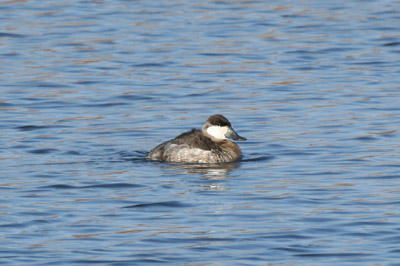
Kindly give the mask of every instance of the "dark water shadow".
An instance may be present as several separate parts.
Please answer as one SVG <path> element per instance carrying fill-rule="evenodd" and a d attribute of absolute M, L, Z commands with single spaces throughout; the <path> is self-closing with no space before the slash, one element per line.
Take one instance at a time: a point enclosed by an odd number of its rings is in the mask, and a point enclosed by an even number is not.
<path fill-rule="evenodd" d="M 160 202 L 142 203 L 136 204 L 122 207 L 122 208 L 126 208 L 145 209 L 152 209 L 152 210 L 160 208 L 164 211 L 166 207 L 167 208 L 177 208 L 188 207 L 192 205 L 184 203 L 177 201 L 162 201 L 164 202 Z"/>
<path fill-rule="evenodd" d="M 273 155 L 267 154 L 253 153 L 248 155 L 247 155 L 243 158 L 242 158 L 241 162 L 249 162 L 266 161 L 271 160 L 275 157 Z"/>
<path fill-rule="evenodd" d="M 119 152 L 116 154 L 121 160 L 125 161 L 129 161 L 135 163 L 145 163 L 149 161 L 148 157 L 147 159 L 146 157 L 148 153 L 147 151 L 139 150 L 138 150 L 130 152 L 126 151 Z"/>
<path fill-rule="evenodd" d="M 108 183 L 106 184 L 87 185 L 85 186 L 76 186 L 64 184 L 60 184 L 44 186 L 39 187 L 39 189 L 56 189 L 63 190 L 82 189 L 96 189 L 100 188 L 107 189 L 120 189 L 133 188 L 137 188 L 144 187 L 143 185 L 127 183 Z"/>
<path fill-rule="evenodd" d="M 22 38 L 27 37 L 27 35 L 17 34 L 14 33 L 0 32 L 0 38 Z"/>

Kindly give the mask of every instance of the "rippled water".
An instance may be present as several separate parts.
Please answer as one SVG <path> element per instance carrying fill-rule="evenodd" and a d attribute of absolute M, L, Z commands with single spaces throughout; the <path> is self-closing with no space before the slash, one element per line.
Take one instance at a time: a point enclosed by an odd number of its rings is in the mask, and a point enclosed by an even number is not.
<path fill-rule="evenodd" d="M 399 172 L 400 74 L 400 9 L 397 1 L 44 1 L 9 1 L 0 3 L 0 81 L 0 263 L 8 265 L 68 265 L 92 263 L 108 265 L 140 265 L 161 263 L 171 265 L 400 265 L 400 176 Z M 230 119 L 237 132 L 249 140 L 239 143 L 245 156 L 241 162 L 217 165 L 186 165 L 151 162 L 145 159 L 146 153 L 157 144 L 194 127 L 201 127 L 208 116 L 219 112 Z"/>

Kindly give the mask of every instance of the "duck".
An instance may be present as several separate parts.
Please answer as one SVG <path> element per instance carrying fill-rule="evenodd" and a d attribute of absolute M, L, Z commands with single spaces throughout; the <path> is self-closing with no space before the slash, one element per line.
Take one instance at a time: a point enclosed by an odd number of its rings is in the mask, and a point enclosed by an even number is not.
<path fill-rule="evenodd" d="M 228 119 L 224 116 L 219 114 L 215 114 L 210 116 L 204 124 L 201 130 L 197 129 L 193 129 L 181 134 L 175 138 L 162 143 L 155 147 L 148 153 L 147 158 L 156 161 L 183 163 L 224 163 L 237 161 L 242 158 L 242 153 L 238 145 L 228 139 L 243 141 L 247 139 L 236 133 Z"/>

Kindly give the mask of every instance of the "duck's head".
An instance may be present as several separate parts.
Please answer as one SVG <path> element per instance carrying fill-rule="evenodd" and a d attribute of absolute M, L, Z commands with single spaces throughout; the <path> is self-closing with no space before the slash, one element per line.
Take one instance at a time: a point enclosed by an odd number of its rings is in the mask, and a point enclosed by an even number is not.
<path fill-rule="evenodd" d="M 222 141 L 227 139 L 240 140 L 246 140 L 246 138 L 242 137 L 236 133 L 228 119 L 223 116 L 223 115 L 222 115 L 217 114 L 210 116 L 206 122 L 205 123 L 202 129 L 203 134 L 208 137 L 215 141 Z"/>

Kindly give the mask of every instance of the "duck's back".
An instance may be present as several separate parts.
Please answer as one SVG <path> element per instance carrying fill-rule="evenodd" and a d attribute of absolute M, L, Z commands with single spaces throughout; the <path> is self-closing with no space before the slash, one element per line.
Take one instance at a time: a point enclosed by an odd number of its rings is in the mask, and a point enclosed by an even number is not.
<path fill-rule="evenodd" d="M 173 162 L 205 163 L 209 163 L 231 161 L 232 157 L 227 159 L 223 157 L 223 150 L 220 144 L 215 143 L 209 138 L 203 135 L 203 133 L 199 130 L 193 129 L 190 131 L 186 132 L 171 140 L 160 144 L 150 151 L 148 158 L 153 160 Z M 226 142 L 223 144 L 233 144 L 235 149 L 237 145 L 231 142 Z M 238 154 L 239 157 L 242 154 Z"/>
<path fill-rule="evenodd" d="M 213 149 L 218 149 L 218 145 L 209 138 L 203 135 L 202 130 L 193 129 L 192 130 L 181 134 L 174 139 L 169 141 L 171 144 L 180 145 L 185 145 L 189 148 L 191 148 L 196 149 L 196 148 L 204 150 L 209 151 Z"/>

